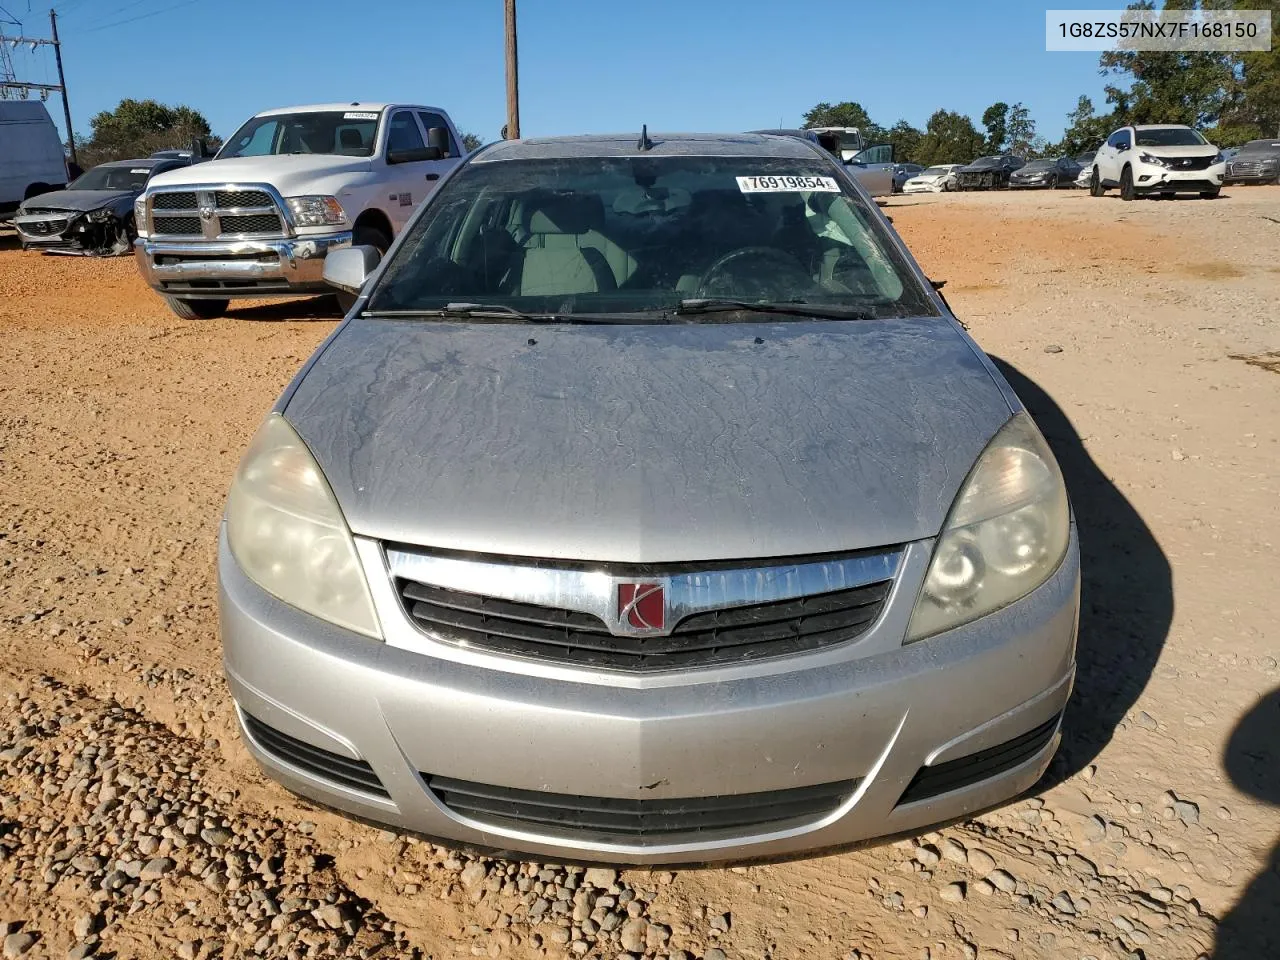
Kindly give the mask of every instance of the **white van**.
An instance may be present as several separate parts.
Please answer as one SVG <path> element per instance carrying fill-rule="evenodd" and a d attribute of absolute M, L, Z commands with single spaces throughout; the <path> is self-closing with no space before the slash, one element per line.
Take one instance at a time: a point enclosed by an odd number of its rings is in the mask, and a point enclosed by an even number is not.
<path fill-rule="evenodd" d="M 0 219 L 9 219 L 22 201 L 38 194 L 60 189 L 68 182 L 67 168 L 59 135 L 43 103 L 38 101 L 0 101 Z"/>

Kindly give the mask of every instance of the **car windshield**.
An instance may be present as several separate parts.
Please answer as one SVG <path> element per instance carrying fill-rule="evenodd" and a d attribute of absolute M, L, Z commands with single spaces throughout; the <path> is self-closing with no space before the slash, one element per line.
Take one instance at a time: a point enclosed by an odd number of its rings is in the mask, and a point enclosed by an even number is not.
<path fill-rule="evenodd" d="M 1096 154 L 1096 151 L 1090 151 L 1085 153 L 1081 154 L 1074 158 L 1077 163 L 1084 164 L 1091 162 L 1094 158 Z"/>
<path fill-rule="evenodd" d="M 1029 162 L 1021 168 L 1021 172 L 1034 172 L 1052 169 L 1057 163 L 1053 160 L 1042 159 Z"/>
<path fill-rule="evenodd" d="M 971 165 L 986 164 L 998 162 L 1001 158 L 997 156 L 983 156 L 985 157 L 980 157 L 970 163 Z"/>
<path fill-rule="evenodd" d="M 147 166 L 111 165 L 101 165 L 86 172 L 70 184 L 67 189 L 74 190 L 112 190 L 141 192 L 145 187 L 152 168 Z"/>
<path fill-rule="evenodd" d="M 1248 154 L 1257 154 L 1280 155 L 1280 140 L 1256 140 L 1245 143 L 1239 150 L 1237 155 Z"/>
<path fill-rule="evenodd" d="M 943 176 L 950 173 L 950 168 L 942 166 L 933 166 L 924 170 L 919 176 Z"/>
<path fill-rule="evenodd" d="M 265 115 L 252 118 L 231 136 L 217 155 L 217 159 L 286 154 L 317 154 L 367 157 L 373 155 L 379 112 L 354 108 L 349 110 L 304 112 L 289 114 Z"/>
<path fill-rule="evenodd" d="M 1156 129 L 1136 129 L 1136 145 L 1150 147 L 1207 145 L 1207 141 L 1195 130 L 1188 128 L 1160 128 Z"/>
<path fill-rule="evenodd" d="M 804 304 L 807 313 L 824 309 L 870 317 L 936 315 L 931 300 L 876 218 L 834 166 L 815 158 L 688 156 L 630 156 L 517 160 L 471 163 L 438 189 L 389 264 L 368 305 L 369 313 L 431 311 L 457 303 L 555 315 L 624 313 L 668 320 L 685 303 L 699 299 Z M 724 320 L 725 314 L 686 311 L 680 320 Z"/>

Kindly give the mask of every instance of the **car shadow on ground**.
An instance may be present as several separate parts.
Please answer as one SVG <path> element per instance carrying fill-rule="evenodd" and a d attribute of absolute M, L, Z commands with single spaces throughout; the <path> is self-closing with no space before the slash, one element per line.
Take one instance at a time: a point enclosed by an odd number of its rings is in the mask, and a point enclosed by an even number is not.
<path fill-rule="evenodd" d="M 1260 699 L 1238 723 L 1225 748 L 1223 764 L 1233 786 L 1255 799 L 1273 806 L 1280 806 L 1280 709 L 1280 690 L 1275 690 Z M 1213 960 L 1256 960 L 1280 956 L 1280 841 L 1280 836 L 1272 841 L 1272 848 L 1263 872 L 1253 879 L 1242 898 L 1220 922 Z"/>
<path fill-rule="evenodd" d="M 1075 689 L 1062 724 L 1063 742 L 1048 773 L 1035 789 L 1045 790 L 1071 777 L 1095 760 L 1138 699 L 1153 672 L 1171 625 L 1174 603 L 1171 565 L 1141 515 L 1092 459 L 1066 414 L 1043 388 L 1005 360 L 992 358 L 1040 427 L 1060 463 L 1073 504 L 1081 550 L 1082 588 Z"/>
<path fill-rule="evenodd" d="M 337 304 L 335 298 L 329 295 L 322 295 L 303 299 L 296 299 L 254 304 L 250 306 L 231 306 L 227 312 L 227 318 L 245 321 L 274 322 L 311 320 L 322 320 L 333 321 L 342 319 L 344 314 Z"/>
<path fill-rule="evenodd" d="M 0 251 L 19 250 L 21 246 L 17 233 L 13 230 L 4 227 L 0 227 Z"/>

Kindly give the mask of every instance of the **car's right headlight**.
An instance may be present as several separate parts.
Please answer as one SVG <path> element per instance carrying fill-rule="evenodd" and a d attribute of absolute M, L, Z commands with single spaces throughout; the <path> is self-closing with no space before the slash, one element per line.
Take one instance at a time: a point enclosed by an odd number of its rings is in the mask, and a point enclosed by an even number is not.
<path fill-rule="evenodd" d="M 982 617 L 1018 600 L 1045 582 L 1061 563 L 1068 547 L 1070 535 L 1070 510 L 1061 471 L 1041 433 L 1026 413 L 1015 414 L 986 447 L 960 490 L 938 540 L 907 631 L 907 642 L 919 640 Z"/>
<path fill-rule="evenodd" d="M 134 202 L 134 211 L 135 231 L 140 236 L 147 236 L 149 232 L 149 225 L 147 221 L 147 211 L 145 194 L 136 198 Z"/>
<path fill-rule="evenodd" d="M 312 454 L 284 417 L 272 413 L 255 434 L 234 478 L 226 508 L 226 533 L 231 553 L 246 575 L 275 597 L 312 615 L 376 639 L 382 636 L 364 573 L 340 507 Z"/>

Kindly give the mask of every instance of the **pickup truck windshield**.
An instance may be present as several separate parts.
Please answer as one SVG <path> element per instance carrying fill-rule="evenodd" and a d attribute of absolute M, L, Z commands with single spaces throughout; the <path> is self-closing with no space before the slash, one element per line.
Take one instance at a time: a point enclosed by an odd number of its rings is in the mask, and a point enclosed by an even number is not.
<path fill-rule="evenodd" d="M 353 109 L 345 111 L 312 111 L 289 114 L 264 115 L 252 118 L 233 134 L 219 152 L 216 159 L 287 154 L 318 154 L 363 157 L 373 156 L 379 112 Z"/>
<path fill-rule="evenodd" d="M 471 162 L 438 189 L 414 223 L 370 298 L 370 314 L 438 310 L 457 302 L 543 314 L 675 312 L 683 301 L 699 298 L 828 306 L 847 316 L 851 308 L 871 318 L 937 315 L 922 283 L 894 247 L 886 231 L 836 168 L 815 158 L 630 156 Z M 686 322 L 725 322 L 718 310 Z"/>

